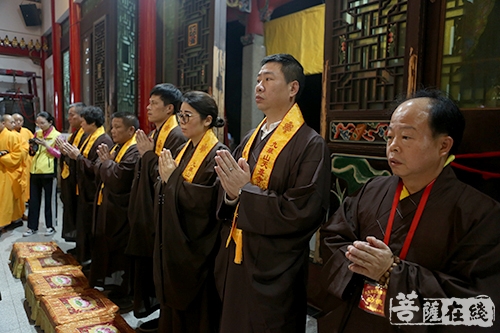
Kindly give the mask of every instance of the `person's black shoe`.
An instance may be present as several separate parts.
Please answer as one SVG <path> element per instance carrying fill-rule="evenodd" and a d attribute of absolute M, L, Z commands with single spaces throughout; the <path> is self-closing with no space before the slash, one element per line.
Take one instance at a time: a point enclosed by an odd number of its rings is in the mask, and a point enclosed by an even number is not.
<path fill-rule="evenodd" d="M 109 293 L 111 294 L 108 294 L 108 298 L 120 308 L 119 313 L 123 314 L 127 313 L 133 310 L 133 304 L 134 306 L 133 300 L 131 296 L 125 296 L 113 295 L 113 293 Z"/>
<path fill-rule="evenodd" d="M 138 328 L 137 326 L 136 332 L 141 333 L 157 333 L 158 331 L 159 319 L 157 318 L 144 323 L 142 323 Z"/>
<path fill-rule="evenodd" d="M 8 230 L 12 230 L 17 228 L 23 226 L 23 223 L 22 219 L 17 219 L 19 220 L 13 221 L 8 225 L 5 228 Z"/>

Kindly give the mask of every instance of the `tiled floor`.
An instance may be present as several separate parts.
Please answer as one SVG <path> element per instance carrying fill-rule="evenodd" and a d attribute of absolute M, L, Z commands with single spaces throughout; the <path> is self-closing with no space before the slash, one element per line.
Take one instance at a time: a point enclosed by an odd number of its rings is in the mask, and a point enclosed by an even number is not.
<path fill-rule="evenodd" d="M 42 235 L 45 231 L 45 224 L 40 222 L 39 233 L 29 237 L 22 237 L 22 233 L 26 230 L 26 221 L 23 226 L 6 232 L 0 235 L 0 291 L 2 298 L 0 302 L 0 333 L 22 333 L 43 332 L 39 327 L 29 320 L 28 313 L 29 310 L 25 301 L 23 285 L 21 280 L 14 278 L 8 266 L 10 253 L 12 248 L 12 244 L 16 242 L 40 242 L 52 240 L 56 241 L 61 249 L 65 251 L 74 247 L 74 243 L 67 243 L 61 236 L 61 227 L 62 205 L 60 201 L 57 204 L 59 221 L 55 223 L 56 233 L 49 237 Z M 159 316 L 159 310 L 148 317 L 139 320 L 130 312 L 122 315 L 131 327 L 135 328 L 142 323 Z M 316 320 L 308 316 L 306 333 L 317 333 Z M 43 202 L 41 216 L 43 215 Z M 44 221 L 43 217 L 40 219 Z"/>

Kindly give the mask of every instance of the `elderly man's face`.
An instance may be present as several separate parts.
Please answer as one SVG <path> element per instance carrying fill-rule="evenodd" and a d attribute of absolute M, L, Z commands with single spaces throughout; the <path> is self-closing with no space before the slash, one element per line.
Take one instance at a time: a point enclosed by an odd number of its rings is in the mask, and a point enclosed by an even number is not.
<path fill-rule="evenodd" d="M 388 140 L 386 150 L 388 161 L 393 173 L 401 177 L 403 181 L 410 180 L 426 179 L 442 167 L 443 149 L 443 138 L 448 137 L 445 135 L 438 135 L 434 137 L 430 127 L 429 120 L 430 98 L 415 98 L 407 101 L 400 105 L 395 111 L 392 116 L 387 135 Z"/>
<path fill-rule="evenodd" d="M 13 117 L 15 121 L 15 128 L 16 130 L 20 130 L 22 127 L 24 122 L 24 118 L 20 115 L 18 114 L 14 114 Z"/>
<path fill-rule="evenodd" d="M 7 129 L 11 131 L 15 128 L 15 122 L 14 118 L 10 115 L 4 115 L 4 124 Z"/>
<path fill-rule="evenodd" d="M 81 127 L 81 122 L 82 124 L 83 119 L 77 112 L 75 107 L 71 107 L 68 111 L 68 121 L 70 125 L 73 129 L 77 129 Z"/>

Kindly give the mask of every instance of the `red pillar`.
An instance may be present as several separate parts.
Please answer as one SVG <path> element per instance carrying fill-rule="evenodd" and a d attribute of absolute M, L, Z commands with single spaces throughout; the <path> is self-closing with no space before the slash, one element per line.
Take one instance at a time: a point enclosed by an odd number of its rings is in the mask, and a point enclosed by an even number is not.
<path fill-rule="evenodd" d="M 260 15 L 259 11 L 258 0 L 252 0 L 252 9 L 250 13 L 249 14 L 247 23 L 246 28 L 246 34 L 255 34 L 263 36 L 264 34 L 264 28 L 263 23 L 260 19 Z"/>
<path fill-rule="evenodd" d="M 41 66 L 42 68 L 42 81 L 43 105 L 40 105 L 40 110 L 47 110 L 46 89 L 46 79 L 45 64 L 47 57 L 47 52 L 46 50 L 42 52 Z M 47 37 L 46 36 L 42 36 L 42 45 L 45 45 L 49 43 L 46 41 Z"/>
<path fill-rule="evenodd" d="M 54 88 L 54 111 L 55 125 L 58 130 L 62 130 L 63 126 L 63 93 L 62 78 L 61 43 L 61 28 L 60 24 L 56 23 L 55 12 L 55 0 L 51 0 L 52 39 L 53 72 Z"/>
<path fill-rule="evenodd" d="M 149 95 L 156 82 L 156 0 L 142 0 L 138 2 L 139 7 L 138 58 L 138 74 L 137 79 L 138 83 L 137 114 L 142 130 L 150 129 L 147 118 L 147 106 L 149 102 Z"/>
<path fill-rule="evenodd" d="M 69 0 L 69 8 L 70 30 L 69 40 L 70 72 L 70 103 L 80 102 L 82 101 L 81 84 L 81 55 L 80 24 L 81 14 L 80 5 L 72 0 Z"/>

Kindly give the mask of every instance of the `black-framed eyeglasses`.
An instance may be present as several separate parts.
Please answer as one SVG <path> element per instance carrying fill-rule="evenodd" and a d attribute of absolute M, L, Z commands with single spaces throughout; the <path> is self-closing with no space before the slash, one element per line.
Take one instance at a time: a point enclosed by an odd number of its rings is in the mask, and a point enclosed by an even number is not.
<path fill-rule="evenodd" d="M 197 115 L 189 113 L 182 112 L 178 112 L 176 115 L 178 121 L 185 124 L 189 123 L 190 119 L 195 116 L 197 116 Z"/>

